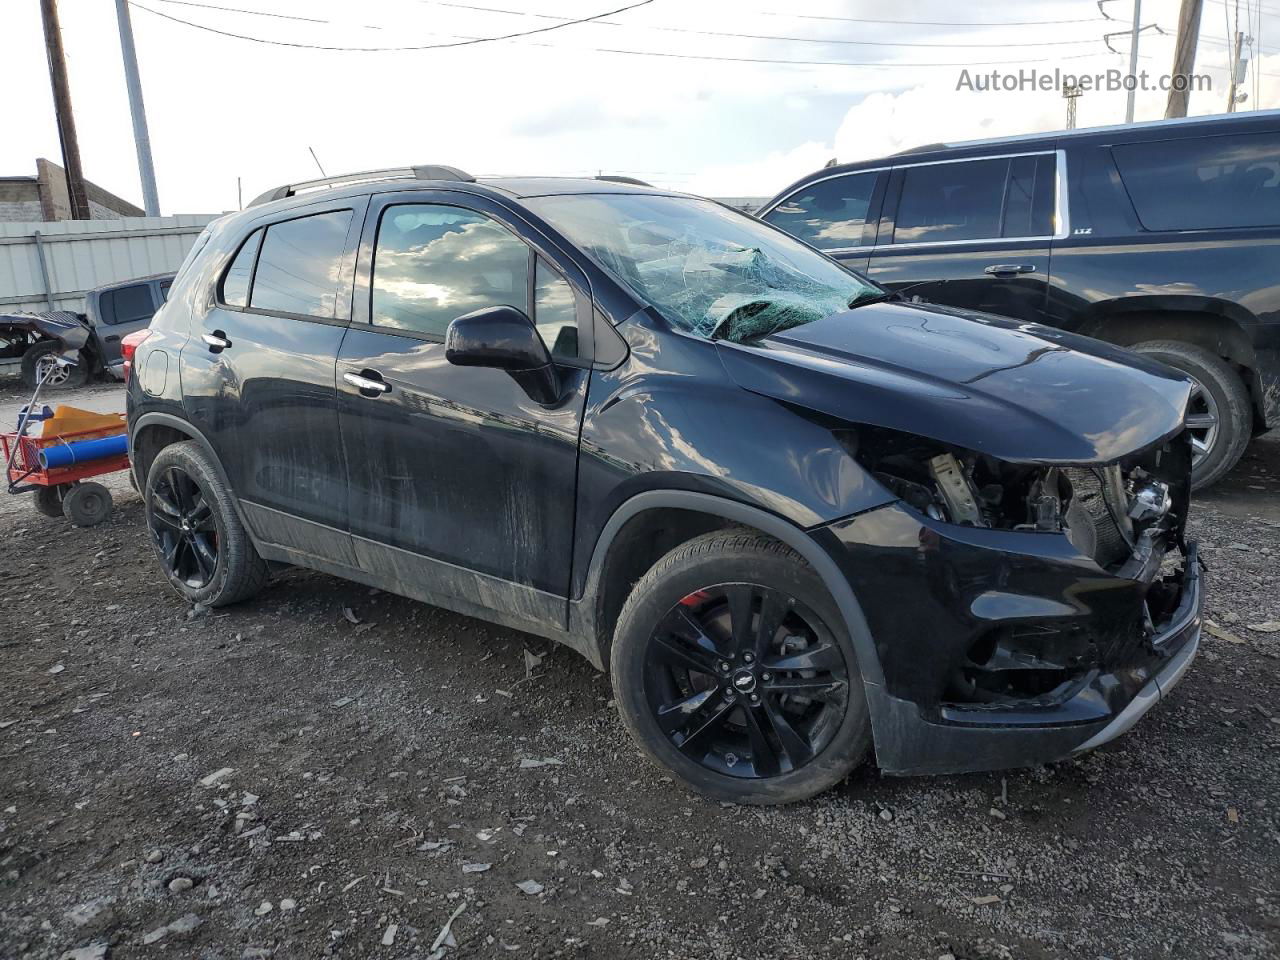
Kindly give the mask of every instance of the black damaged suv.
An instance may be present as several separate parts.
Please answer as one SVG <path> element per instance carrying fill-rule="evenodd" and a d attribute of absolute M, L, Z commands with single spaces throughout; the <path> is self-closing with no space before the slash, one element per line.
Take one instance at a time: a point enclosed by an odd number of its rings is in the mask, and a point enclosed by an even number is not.
<path fill-rule="evenodd" d="M 1092 748 L 1124 732 L 1183 675 L 1198 648 L 1202 598 L 1194 545 L 1185 541 L 1191 449 L 1183 423 L 1192 385 L 1167 368 L 1090 339 L 978 313 L 906 302 L 770 226 L 711 202 L 616 180 L 475 179 L 450 167 L 419 167 L 284 187 L 208 227 L 143 341 L 128 344 L 130 444 L 151 538 L 165 575 L 188 601 L 221 606 L 253 595 L 276 565 L 303 565 L 564 642 L 611 673 L 620 714 L 640 747 L 687 785 L 718 798 L 762 804 L 798 800 L 831 786 L 871 754 L 892 774 L 975 770 L 1052 761 Z"/>

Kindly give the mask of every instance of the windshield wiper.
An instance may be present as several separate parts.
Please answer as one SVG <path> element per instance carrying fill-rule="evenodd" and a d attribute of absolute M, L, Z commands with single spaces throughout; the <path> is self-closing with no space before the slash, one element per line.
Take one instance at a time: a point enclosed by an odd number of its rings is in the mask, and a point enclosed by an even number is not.
<path fill-rule="evenodd" d="M 904 301 L 909 301 L 908 292 L 921 287 L 933 285 L 939 285 L 950 282 L 946 279 L 915 282 L 894 291 L 889 291 L 862 299 L 856 299 L 848 304 L 848 309 L 854 309 L 861 306 L 893 300 Z"/>

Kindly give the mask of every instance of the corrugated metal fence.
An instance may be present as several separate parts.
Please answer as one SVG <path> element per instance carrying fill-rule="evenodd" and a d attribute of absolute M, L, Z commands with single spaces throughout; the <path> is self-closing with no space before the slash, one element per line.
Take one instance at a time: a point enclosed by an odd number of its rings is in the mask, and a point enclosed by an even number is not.
<path fill-rule="evenodd" d="M 85 294 L 97 286 L 149 275 L 176 271 L 204 226 L 217 217 L 213 215 L 185 215 L 153 218 L 126 218 L 114 220 L 0 223 L 0 312 L 59 310 L 83 311 Z"/>

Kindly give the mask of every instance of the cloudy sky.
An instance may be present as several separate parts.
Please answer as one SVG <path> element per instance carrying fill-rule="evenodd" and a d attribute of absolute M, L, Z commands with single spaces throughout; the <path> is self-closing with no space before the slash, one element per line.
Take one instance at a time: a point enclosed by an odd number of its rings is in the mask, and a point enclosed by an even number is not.
<path fill-rule="evenodd" d="M 448 163 L 478 174 L 632 174 L 655 183 L 715 196 L 769 195 L 830 159 L 859 160 L 930 142 L 1056 129 L 1064 126 L 1065 104 L 1058 92 L 982 92 L 956 88 L 961 76 L 1031 69 L 1091 74 L 1127 66 L 1128 36 L 1112 38 L 1119 55 L 1108 52 L 1102 35 L 1129 28 L 1131 0 L 1107 0 L 1108 22 L 1092 0 L 957 3 L 952 0 L 789 0 L 654 0 L 590 23 L 563 24 L 627 6 L 636 0 L 136 0 L 132 12 L 163 213 L 204 213 L 236 208 L 239 176 L 246 201 L 276 184 L 317 175 L 309 146 L 329 173 L 421 162 Z M 83 164 L 88 178 L 137 203 L 140 195 L 113 0 L 59 0 Z M 5 0 L 0 9 L 8 81 L 23 95 L 5 97 L 0 175 L 34 175 L 36 156 L 60 160 L 37 0 Z M 1221 112 L 1227 99 L 1227 39 L 1239 27 L 1254 40 L 1244 109 L 1280 107 L 1280 0 L 1205 0 L 1197 69 L 1211 77 L 1213 90 L 1191 95 L 1192 114 Z M 1156 76 L 1170 70 L 1179 0 L 1144 0 L 1140 68 Z M 1124 93 L 1089 92 L 1078 103 L 1080 127 L 1123 121 Z M 1161 118 L 1166 94 L 1138 93 L 1137 120 Z M 419 48 L 537 30 L 536 34 L 463 46 Z"/>

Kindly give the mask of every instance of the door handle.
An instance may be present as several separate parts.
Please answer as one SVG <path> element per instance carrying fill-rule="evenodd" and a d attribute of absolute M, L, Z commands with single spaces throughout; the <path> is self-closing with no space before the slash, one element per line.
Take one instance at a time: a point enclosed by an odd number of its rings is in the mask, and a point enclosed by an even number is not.
<path fill-rule="evenodd" d="M 225 337 L 225 333 L 219 330 L 215 330 L 212 334 L 208 333 L 202 335 L 202 339 L 206 344 L 211 352 L 217 353 L 232 346 L 231 341 Z"/>
<path fill-rule="evenodd" d="M 1034 272 L 1036 268 L 1030 264 L 994 264 L 986 267 L 984 271 L 986 274 L 996 276 L 1008 276 Z"/>
<path fill-rule="evenodd" d="M 119 335 L 109 335 L 104 338 L 104 342 L 113 343 L 118 342 L 120 339 Z"/>
<path fill-rule="evenodd" d="M 374 371 L 365 370 L 359 374 L 348 372 L 343 375 L 344 381 L 357 388 L 362 395 L 370 397 L 375 397 L 391 392 L 391 385 L 387 383 Z"/>

